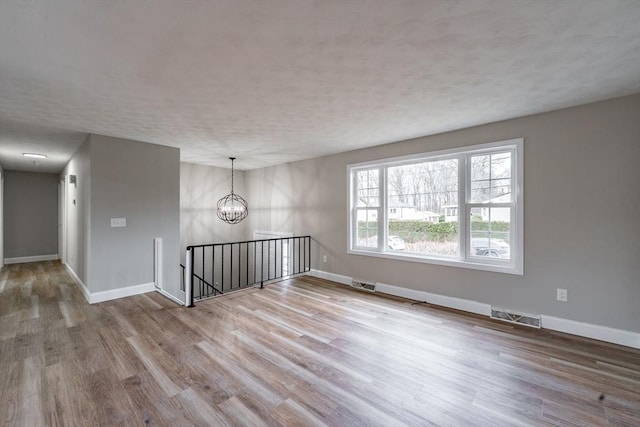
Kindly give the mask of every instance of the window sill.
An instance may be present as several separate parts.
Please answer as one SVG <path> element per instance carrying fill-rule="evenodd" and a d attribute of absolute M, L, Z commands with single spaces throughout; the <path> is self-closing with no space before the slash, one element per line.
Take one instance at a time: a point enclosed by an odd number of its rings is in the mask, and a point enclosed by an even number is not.
<path fill-rule="evenodd" d="M 466 260 L 429 257 L 408 253 L 402 254 L 398 252 L 377 252 L 354 249 L 350 249 L 346 252 L 353 255 L 367 256 L 402 261 L 414 262 L 431 264 L 462 268 L 478 270 L 523 276 L 524 273 L 522 268 L 517 268 L 511 264 L 507 264 L 503 265 L 497 264 L 479 263 Z"/>

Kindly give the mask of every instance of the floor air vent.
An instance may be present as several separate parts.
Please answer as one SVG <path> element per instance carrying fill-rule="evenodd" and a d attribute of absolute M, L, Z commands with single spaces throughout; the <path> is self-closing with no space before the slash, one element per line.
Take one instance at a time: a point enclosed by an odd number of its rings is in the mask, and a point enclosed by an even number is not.
<path fill-rule="evenodd" d="M 353 279 L 350 286 L 354 288 L 365 290 L 373 292 L 375 291 L 375 283 L 362 280 L 358 279 Z"/>
<path fill-rule="evenodd" d="M 535 315 L 519 313 L 508 310 L 496 308 L 492 308 L 491 314 L 491 318 L 492 318 L 508 322 L 532 327 L 537 328 L 541 328 L 541 319 L 539 315 Z"/>

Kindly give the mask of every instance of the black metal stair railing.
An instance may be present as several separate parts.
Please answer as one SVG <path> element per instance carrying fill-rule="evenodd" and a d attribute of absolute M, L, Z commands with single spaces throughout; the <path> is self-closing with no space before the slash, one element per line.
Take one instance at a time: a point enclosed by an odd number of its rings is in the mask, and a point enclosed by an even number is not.
<path fill-rule="evenodd" d="M 186 292 L 186 306 L 192 306 L 194 300 L 200 300 L 237 290 L 251 287 L 259 283 L 262 287 L 266 282 L 308 272 L 311 268 L 311 236 L 306 236 L 287 237 L 226 243 L 219 243 L 187 246 L 185 266 L 181 265 L 183 273 L 181 288 Z"/>
<path fill-rule="evenodd" d="M 216 295 L 224 293 L 219 290 L 212 285 L 197 274 L 193 273 L 192 274 L 193 279 L 199 283 L 193 285 L 197 288 L 195 289 L 201 289 L 200 294 L 202 294 L 205 287 L 208 288 L 210 295 Z M 180 290 L 185 292 L 185 267 L 182 263 L 180 265 L 182 271 L 181 280 L 181 285 Z"/>

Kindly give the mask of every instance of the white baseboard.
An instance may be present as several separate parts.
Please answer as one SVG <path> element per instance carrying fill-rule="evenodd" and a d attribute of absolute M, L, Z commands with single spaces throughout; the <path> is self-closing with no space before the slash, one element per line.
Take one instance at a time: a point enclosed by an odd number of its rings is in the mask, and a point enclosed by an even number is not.
<path fill-rule="evenodd" d="M 386 284 L 376 283 L 376 291 L 387 294 L 425 302 L 436 305 L 487 316 L 491 316 L 491 305 L 470 300 L 453 297 L 405 288 Z"/>
<path fill-rule="evenodd" d="M 613 328 L 545 315 L 541 315 L 541 328 L 553 330 L 612 343 L 640 349 L 640 333 Z M 487 316 L 491 316 L 491 305 L 475 301 L 415 290 L 387 284 L 376 283 L 376 291 L 387 294 L 406 298 L 418 301 L 425 301 L 432 304 Z M 352 277 L 311 269 L 310 275 L 350 286 Z"/>
<path fill-rule="evenodd" d="M 90 303 L 92 304 L 111 300 L 136 295 L 150 292 L 156 290 L 154 282 L 147 283 L 120 288 L 92 293 L 90 295 Z"/>
<path fill-rule="evenodd" d="M 491 306 L 487 304 L 481 303 L 475 301 L 463 299 L 425 292 L 381 283 L 376 283 L 376 291 L 382 293 L 406 298 L 418 301 L 425 301 L 432 304 L 460 310 L 478 314 L 490 316 L 491 312 Z M 352 278 L 347 276 L 327 272 L 313 269 L 309 272 L 312 276 L 317 277 L 347 285 L 351 284 Z"/>
<path fill-rule="evenodd" d="M 75 281 L 77 286 L 85 298 L 88 303 L 91 303 L 90 293 L 88 289 L 73 269 L 67 263 L 63 263 L 67 271 Z"/>
<path fill-rule="evenodd" d="M 323 271 L 314 269 L 310 269 L 310 274 L 311 276 L 320 278 L 328 280 L 347 285 L 351 285 L 352 278 L 347 276 L 337 274 Z"/>
<path fill-rule="evenodd" d="M 541 320 L 542 328 L 571 334 L 594 339 L 622 345 L 635 348 L 640 349 L 640 333 L 623 330 L 561 318 L 546 315 L 542 315 Z"/>
<path fill-rule="evenodd" d="M 183 306 L 185 305 L 185 301 L 180 299 L 161 289 L 158 289 L 156 286 L 155 290 L 164 296 L 176 303 Z"/>
<path fill-rule="evenodd" d="M 48 255 L 30 256 L 24 257 L 4 258 L 4 264 L 28 263 L 31 262 L 45 261 L 58 260 L 60 256 L 57 254 L 52 254 Z"/>
<path fill-rule="evenodd" d="M 120 288 L 99 292 L 91 293 L 86 286 L 71 267 L 67 264 L 64 264 L 67 270 L 76 283 L 79 289 L 89 304 L 92 304 L 106 301 L 150 292 L 156 290 L 153 282 L 149 283 Z"/>

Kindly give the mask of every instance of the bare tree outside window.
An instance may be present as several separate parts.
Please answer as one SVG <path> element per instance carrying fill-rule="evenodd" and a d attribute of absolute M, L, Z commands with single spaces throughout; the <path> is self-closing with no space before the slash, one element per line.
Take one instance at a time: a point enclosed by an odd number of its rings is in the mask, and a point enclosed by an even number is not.
<path fill-rule="evenodd" d="M 459 250 L 458 237 L 457 216 L 446 221 L 444 209 L 448 206 L 457 204 L 458 195 L 458 159 L 448 159 L 396 166 L 388 168 L 389 183 L 388 208 L 399 210 L 400 216 L 395 212 L 389 215 L 387 235 L 396 236 L 404 240 L 406 244 L 403 250 L 416 253 L 443 256 L 457 255 Z"/>
<path fill-rule="evenodd" d="M 358 254 L 407 259 L 470 268 L 521 274 L 523 270 L 522 149 L 522 138 L 387 159 L 348 166 L 351 180 L 350 231 L 350 250 Z"/>

